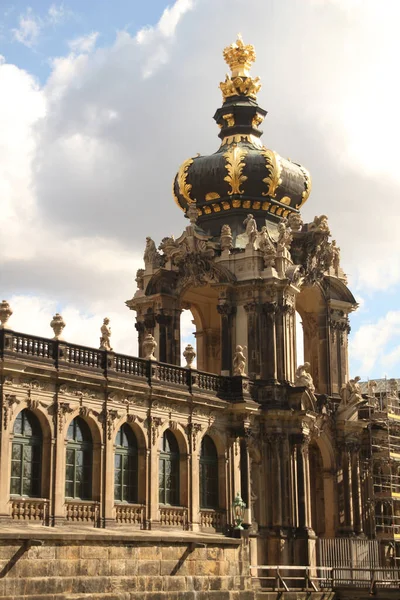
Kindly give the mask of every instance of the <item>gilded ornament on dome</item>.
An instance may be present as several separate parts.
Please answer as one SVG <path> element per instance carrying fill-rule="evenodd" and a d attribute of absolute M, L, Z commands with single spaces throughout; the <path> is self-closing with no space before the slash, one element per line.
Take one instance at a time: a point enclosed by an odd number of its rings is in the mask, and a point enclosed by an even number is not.
<path fill-rule="evenodd" d="M 215 213 L 216 212 L 220 212 L 221 208 L 219 204 L 214 203 L 213 202 L 212 207 Z"/>
<path fill-rule="evenodd" d="M 258 210 L 260 209 L 261 205 L 262 204 L 258 201 L 254 201 L 256 202 L 253 202 L 252 207 L 253 209 Z"/>
<path fill-rule="evenodd" d="M 256 60 L 256 53 L 253 45 L 245 45 L 243 41 L 242 36 L 238 33 L 237 41 L 223 49 L 223 55 L 224 59 L 230 68 L 234 76 L 239 75 L 247 75 L 252 63 Z"/>
<path fill-rule="evenodd" d="M 190 197 L 190 192 L 193 186 L 189 184 L 186 181 L 189 167 L 193 164 L 193 159 L 189 158 L 182 164 L 179 170 L 177 178 L 180 193 L 188 203 L 193 203 L 197 201 Z"/>
<path fill-rule="evenodd" d="M 236 199 L 232 201 L 232 204 L 233 208 L 240 208 L 241 206 L 241 201 L 237 199 Z"/>
<path fill-rule="evenodd" d="M 268 210 L 271 205 L 271 203 L 269 202 L 263 202 L 262 206 L 262 210 Z"/>
<path fill-rule="evenodd" d="M 245 163 L 243 160 L 247 153 L 247 151 L 244 147 L 234 146 L 222 155 L 226 158 L 226 162 L 225 167 L 229 174 L 223 179 L 231 186 L 231 190 L 228 191 L 228 195 L 241 194 L 245 192 L 239 187 L 248 179 L 242 173 Z"/>
<path fill-rule="evenodd" d="M 248 200 L 244 200 L 246 201 L 243 201 L 242 207 L 247 209 L 251 207 L 251 202 Z"/>
<path fill-rule="evenodd" d="M 268 177 L 264 178 L 262 181 L 268 185 L 268 192 L 262 192 L 262 196 L 269 196 L 275 198 L 277 189 L 282 182 L 281 176 L 282 168 L 279 157 L 274 151 L 264 148 L 262 154 L 266 161 L 266 167 L 269 172 Z"/>
<path fill-rule="evenodd" d="M 289 205 L 291 204 L 291 200 L 290 197 L 286 196 L 284 196 L 284 197 L 280 199 L 280 203 L 282 204 Z"/>
<path fill-rule="evenodd" d="M 215 200 L 220 198 L 220 195 L 216 192 L 210 192 L 205 195 L 205 199 L 206 201 Z"/>
<path fill-rule="evenodd" d="M 263 147 L 260 139 L 253 135 L 249 134 L 234 134 L 236 135 L 225 136 L 221 142 L 221 146 L 228 145 L 235 143 L 247 142 L 247 143 L 251 144 L 256 147 L 261 149 Z"/>
<path fill-rule="evenodd" d="M 259 125 L 263 122 L 264 118 L 263 116 L 257 113 L 253 118 L 252 121 L 252 127 L 254 128 L 258 128 Z"/>
<path fill-rule="evenodd" d="M 225 81 L 220 83 L 220 88 L 222 92 L 224 101 L 225 100 L 230 97 L 240 95 L 248 96 L 256 99 L 257 94 L 261 88 L 260 77 L 253 78 L 249 77 L 241 78 L 243 77 L 236 77 L 233 79 L 228 75 L 226 75 Z"/>
<path fill-rule="evenodd" d="M 224 201 L 223 203 L 222 201 L 222 206 L 224 210 L 229 210 L 231 207 L 229 203 L 229 202 Z"/>
<path fill-rule="evenodd" d="M 229 114 L 224 114 L 222 118 L 225 120 L 228 127 L 232 127 L 235 125 L 235 121 L 234 116 L 232 113 L 227 113 Z"/>

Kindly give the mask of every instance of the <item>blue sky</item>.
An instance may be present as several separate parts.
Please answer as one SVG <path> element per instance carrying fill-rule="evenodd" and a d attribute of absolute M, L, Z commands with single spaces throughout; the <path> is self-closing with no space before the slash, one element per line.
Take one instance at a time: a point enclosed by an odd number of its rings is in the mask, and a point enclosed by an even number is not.
<path fill-rule="evenodd" d="M 400 188 L 398 139 L 400 94 L 395 77 L 400 46 L 396 28 L 400 18 L 400 3 L 396 0 L 251 0 L 180 0 L 170 1 L 87 0 L 59 2 L 1 0 L 0 7 L 0 153 L 0 250 L 3 264 L 0 273 L 0 293 L 14 304 L 13 327 L 48 336 L 53 312 L 61 309 L 67 322 L 66 335 L 70 340 L 95 346 L 103 316 L 111 316 L 115 349 L 136 354 L 134 319 L 123 304 L 135 292 L 134 273 L 141 264 L 145 235 L 152 235 L 156 242 L 172 233 L 179 235 L 186 223 L 171 199 L 170 185 L 178 166 L 189 156 L 218 149 L 217 130 L 211 118 L 221 101 L 218 85 L 227 70 L 221 51 L 239 32 L 256 47 L 257 60 L 253 70 L 263 83 L 258 103 L 269 112 L 264 128 L 263 144 L 307 166 L 313 178 L 313 190 L 302 214 L 310 222 L 318 214 L 328 214 L 332 234 L 341 248 L 342 265 L 361 308 L 351 317 L 350 374 L 366 377 L 400 376 L 400 240 L 396 232 L 400 214 Z M 193 328 L 188 321 L 185 334 Z"/>

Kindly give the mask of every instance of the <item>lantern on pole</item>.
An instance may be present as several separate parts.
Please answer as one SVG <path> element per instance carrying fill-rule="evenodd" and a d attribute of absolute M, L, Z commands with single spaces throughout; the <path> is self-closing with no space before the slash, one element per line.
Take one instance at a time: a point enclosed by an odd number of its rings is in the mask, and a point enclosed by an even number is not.
<path fill-rule="evenodd" d="M 234 528 L 236 530 L 243 530 L 244 515 L 246 507 L 246 503 L 243 500 L 238 491 L 232 505 L 235 525 Z"/>

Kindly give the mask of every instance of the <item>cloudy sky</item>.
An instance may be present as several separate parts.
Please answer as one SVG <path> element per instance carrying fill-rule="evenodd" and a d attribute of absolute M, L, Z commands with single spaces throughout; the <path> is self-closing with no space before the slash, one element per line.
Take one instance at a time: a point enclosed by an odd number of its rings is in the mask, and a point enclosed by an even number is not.
<path fill-rule="evenodd" d="M 71 0 L 61 4 L 37 0 L 0 0 L 0 295 L 10 301 L 14 312 L 10 325 L 17 330 L 50 336 L 49 320 L 56 311 L 61 311 L 67 324 L 66 340 L 97 346 L 102 317 L 110 316 L 115 351 L 137 354 L 134 316 L 123 304 L 135 291 L 135 272 L 140 265 L 146 234 L 158 241 L 167 234 L 179 235 L 187 223 L 171 198 L 171 182 L 180 163 L 191 155 L 216 151 L 218 130 L 211 117 L 222 102 L 218 85 L 227 71 L 221 52 L 241 32 L 246 43 L 254 43 L 258 56 L 252 72 L 264 82 L 257 100 L 269 113 L 264 125 L 264 144 L 306 166 L 313 176 L 313 191 L 303 211 L 305 221 L 326 213 L 334 236 L 342 250 L 342 263 L 360 307 L 352 319 L 351 374 L 366 377 L 400 376 L 400 236 L 396 233 L 400 215 L 400 173 L 399 169 L 400 95 L 398 76 L 400 2 L 393 0 L 178 0 L 168 5 L 165 0 Z"/>

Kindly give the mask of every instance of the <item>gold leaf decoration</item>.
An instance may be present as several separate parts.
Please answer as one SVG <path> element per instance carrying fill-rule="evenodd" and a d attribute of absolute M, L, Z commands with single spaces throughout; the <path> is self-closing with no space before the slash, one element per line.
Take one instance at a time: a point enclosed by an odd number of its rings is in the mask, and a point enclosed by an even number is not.
<path fill-rule="evenodd" d="M 222 155 L 226 158 L 225 168 L 227 169 L 228 175 L 223 179 L 231 186 L 231 190 L 227 192 L 229 195 L 242 194 L 245 192 L 239 187 L 248 179 L 242 173 L 245 163 L 242 159 L 247 155 L 247 150 L 241 147 L 235 145 Z"/>
<path fill-rule="evenodd" d="M 286 196 L 285 196 L 280 199 L 280 203 L 287 205 L 290 205 L 291 204 L 291 200 L 290 197 Z"/>
<path fill-rule="evenodd" d="M 220 198 L 220 195 L 216 192 L 210 192 L 205 195 L 205 200 L 208 201 L 218 199 Z"/>
<path fill-rule="evenodd" d="M 182 164 L 179 170 L 178 175 L 178 184 L 180 193 L 185 199 L 189 204 L 197 202 L 190 197 L 190 192 L 193 186 L 186 182 L 188 170 L 190 166 L 193 162 L 193 158 L 189 158 Z"/>
<path fill-rule="evenodd" d="M 264 148 L 262 154 L 266 161 L 266 167 L 269 172 L 268 177 L 264 178 L 262 181 L 268 185 L 268 192 L 262 192 L 262 196 L 269 196 L 273 198 L 276 196 L 277 189 L 282 182 L 282 180 L 280 177 L 282 169 L 279 156 L 274 151 Z"/>

